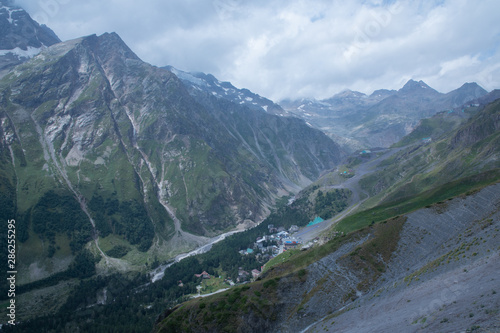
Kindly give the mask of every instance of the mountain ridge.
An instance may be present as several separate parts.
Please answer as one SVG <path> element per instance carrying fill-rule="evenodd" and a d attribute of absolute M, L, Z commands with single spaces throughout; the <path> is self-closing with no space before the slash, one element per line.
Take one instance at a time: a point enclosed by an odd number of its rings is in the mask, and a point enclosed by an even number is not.
<path fill-rule="evenodd" d="M 285 110 L 307 121 L 317 128 L 321 129 L 343 146 L 346 150 L 351 151 L 377 147 L 387 147 L 395 143 L 413 130 L 421 119 L 427 118 L 440 111 L 458 108 L 467 103 L 487 94 L 485 90 L 475 83 L 467 83 L 456 89 L 446 94 L 439 93 L 422 81 L 409 80 L 403 87 L 396 91 L 383 89 L 374 91 L 370 96 L 357 92 L 346 95 L 338 94 L 328 99 L 320 101 L 303 100 L 297 101 L 286 100 L 279 102 Z"/>
<path fill-rule="evenodd" d="M 218 98 L 223 98 L 237 104 L 245 106 L 251 109 L 262 110 L 268 113 L 276 115 L 285 116 L 289 115 L 279 105 L 268 99 L 252 92 L 247 89 L 239 89 L 235 87 L 229 82 L 224 82 L 220 81 L 211 74 L 199 72 L 192 73 L 179 70 L 172 66 L 165 66 L 164 68 L 171 71 L 178 76 L 192 93 L 200 89 L 213 95 Z"/>
<path fill-rule="evenodd" d="M 277 197 L 297 190 L 313 181 L 322 172 L 334 167 L 343 156 L 341 150 L 322 133 L 309 127 L 301 120 L 275 116 L 232 103 L 203 98 L 198 100 L 189 94 L 184 84 L 170 71 L 143 63 L 114 32 L 99 36 L 93 35 L 53 45 L 30 60 L 16 67 L 0 81 L 4 143 L 14 167 L 7 175 L 15 180 L 11 185 L 26 184 L 27 189 L 21 198 L 19 186 L 17 190 L 19 220 L 30 229 L 28 238 L 38 234 L 50 242 L 49 254 L 56 259 L 65 251 L 55 249 L 61 245 L 46 228 L 41 216 L 50 213 L 55 208 L 45 209 L 42 203 L 51 196 L 49 189 L 53 188 L 58 196 L 76 201 L 89 220 L 83 235 L 70 234 L 68 241 L 79 244 L 72 248 L 76 252 L 93 237 L 96 247 L 111 236 L 125 239 L 131 251 L 147 262 L 152 258 L 136 252 L 146 251 L 164 258 L 208 242 L 207 238 L 250 221 L 257 223 L 267 214 L 269 207 Z M 37 177 L 29 176 L 28 170 L 45 178 L 45 185 L 37 188 L 31 185 Z M 62 219 L 56 228 L 66 228 Z M 114 262 L 107 258 L 103 264 Z M 28 265 L 34 258 L 25 260 Z"/>

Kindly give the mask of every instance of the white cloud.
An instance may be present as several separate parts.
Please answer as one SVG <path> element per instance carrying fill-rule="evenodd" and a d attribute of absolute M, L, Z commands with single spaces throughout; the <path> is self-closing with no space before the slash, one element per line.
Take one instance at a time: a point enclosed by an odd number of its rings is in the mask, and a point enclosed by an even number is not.
<path fill-rule="evenodd" d="M 399 89 L 408 78 L 421 79 L 440 91 L 446 92 L 459 86 L 466 81 L 482 81 L 486 89 L 498 88 L 498 83 L 493 77 L 500 77 L 500 28 L 498 24 L 500 5 L 497 0 L 433 0 L 408 1 L 366 0 L 341 1 L 337 0 L 276 0 L 272 1 L 256 0 L 251 2 L 240 0 L 146 0 L 141 2 L 128 0 L 86 0 L 18 0 L 33 16 L 47 19 L 47 23 L 63 40 L 90 34 L 116 31 L 141 58 L 155 65 L 172 65 L 184 70 L 209 72 L 240 87 L 244 87 L 276 100 L 286 97 L 310 97 L 323 98 L 347 88 L 368 93 L 379 88 Z"/>
<path fill-rule="evenodd" d="M 443 62 L 440 66 L 441 66 L 441 69 L 439 73 L 440 76 L 443 76 L 449 73 L 457 70 L 461 70 L 465 68 L 471 67 L 479 65 L 478 56 L 472 57 L 470 55 L 466 55 L 452 60 Z"/>

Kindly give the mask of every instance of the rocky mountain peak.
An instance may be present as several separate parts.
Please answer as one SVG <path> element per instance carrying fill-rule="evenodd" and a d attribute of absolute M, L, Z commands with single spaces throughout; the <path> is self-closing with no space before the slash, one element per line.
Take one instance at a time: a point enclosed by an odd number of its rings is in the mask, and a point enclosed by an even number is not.
<path fill-rule="evenodd" d="M 105 33 L 97 37 L 97 40 L 99 44 L 99 48 L 106 53 L 109 52 L 118 54 L 122 57 L 127 59 L 136 60 L 141 60 L 126 44 L 116 32 L 112 32 L 110 33 Z"/>
<path fill-rule="evenodd" d="M 335 96 L 342 97 L 364 97 L 367 96 L 363 93 L 357 91 L 353 91 L 349 89 L 346 89 Z"/>
<path fill-rule="evenodd" d="M 445 98 L 449 101 L 450 105 L 454 108 L 460 107 L 465 104 L 481 97 L 487 94 L 487 91 L 478 85 L 478 84 L 474 82 L 472 83 L 464 83 L 461 87 L 450 92 L 445 95 Z"/>
<path fill-rule="evenodd" d="M 44 48 L 60 42 L 60 40 L 53 31 L 44 25 L 40 25 L 32 19 L 28 13 L 23 9 L 17 6 L 13 5 L 11 1 L 1 0 L 0 3 L 0 70 L 16 65 L 32 57 L 37 54 Z"/>
<path fill-rule="evenodd" d="M 424 82 L 422 80 L 418 81 L 418 82 L 412 79 L 411 79 L 398 91 L 401 92 L 413 92 L 418 90 L 427 89 L 431 91 L 436 91 L 430 87 Z"/>
<path fill-rule="evenodd" d="M 456 89 L 456 91 L 461 92 L 471 92 L 478 95 L 475 98 L 480 97 L 488 93 L 488 92 L 475 82 L 470 82 L 472 83 L 466 82 L 468 83 L 464 83 L 460 88 Z"/>
<path fill-rule="evenodd" d="M 341 100 L 348 99 L 359 99 L 367 97 L 365 94 L 357 91 L 353 91 L 349 89 L 346 89 L 336 94 L 329 98 L 324 100 L 325 102 L 338 100 L 343 99 Z"/>

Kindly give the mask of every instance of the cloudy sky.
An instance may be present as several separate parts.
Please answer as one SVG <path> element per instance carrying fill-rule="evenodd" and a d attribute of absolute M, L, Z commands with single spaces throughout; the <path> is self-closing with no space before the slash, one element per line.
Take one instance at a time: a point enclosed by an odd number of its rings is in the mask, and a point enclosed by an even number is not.
<path fill-rule="evenodd" d="M 467 82 L 475 81 L 488 90 L 500 88 L 500 0 L 415 0 L 411 1 L 353 0 L 149 0 L 17 0 L 38 22 L 48 25 L 63 40 L 107 32 L 117 32 L 136 54 L 144 60 L 156 66 L 171 65 L 181 70 L 211 73 L 221 80 L 231 82 L 239 88 L 246 88 L 276 101 L 285 98 L 315 97 L 319 99 L 328 97 L 345 89 L 357 90 L 368 94 L 379 88 L 398 89 L 409 79 L 422 80 L 440 92 L 448 92 Z"/>

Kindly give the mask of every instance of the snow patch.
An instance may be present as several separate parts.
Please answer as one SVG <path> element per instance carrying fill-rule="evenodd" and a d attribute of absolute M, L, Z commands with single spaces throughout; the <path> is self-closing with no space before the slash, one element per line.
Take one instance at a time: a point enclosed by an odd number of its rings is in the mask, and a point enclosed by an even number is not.
<path fill-rule="evenodd" d="M 207 83 L 203 80 L 192 75 L 186 72 L 184 72 L 172 67 L 170 70 L 173 73 L 179 78 L 182 80 L 185 80 L 190 82 L 196 85 L 201 86 L 207 86 Z"/>
<path fill-rule="evenodd" d="M 12 18 L 12 13 L 17 12 L 21 12 L 25 10 L 21 9 L 14 9 L 6 6 L 2 6 L 1 8 L 0 6 L 0 10 L 5 9 L 7 10 L 9 18 L 8 16 L 7 20 L 8 20 L 11 25 L 14 21 Z"/>
<path fill-rule="evenodd" d="M 29 46 L 26 51 L 21 49 L 22 48 L 17 47 L 13 49 L 9 50 L 0 50 L 0 56 L 11 54 L 18 56 L 18 57 L 31 58 L 35 56 L 39 53 L 41 52 L 42 48 L 37 48 Z"/>

